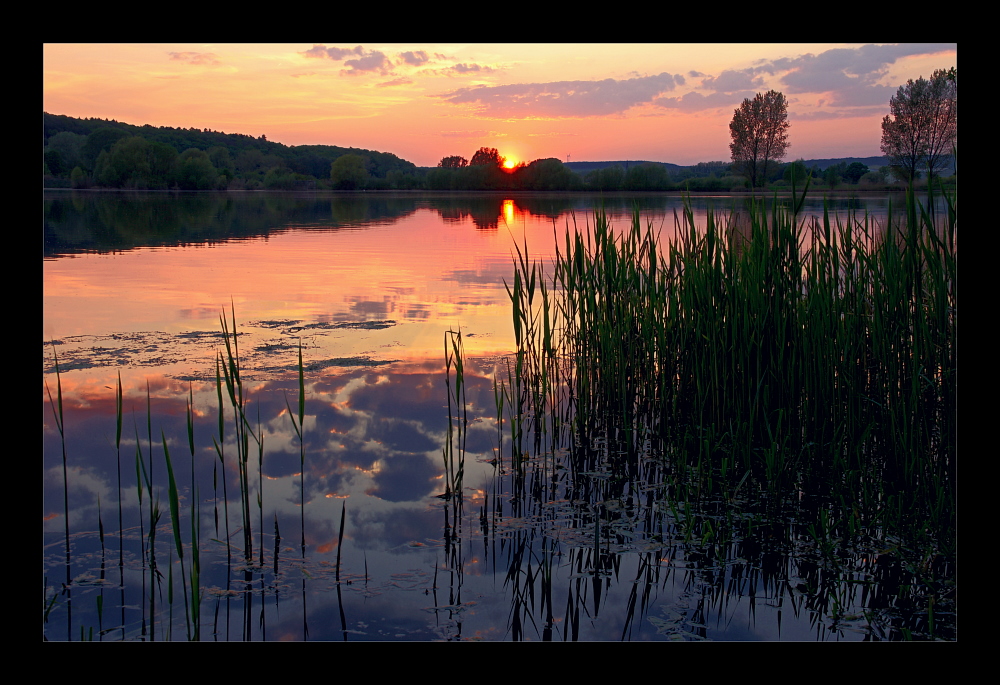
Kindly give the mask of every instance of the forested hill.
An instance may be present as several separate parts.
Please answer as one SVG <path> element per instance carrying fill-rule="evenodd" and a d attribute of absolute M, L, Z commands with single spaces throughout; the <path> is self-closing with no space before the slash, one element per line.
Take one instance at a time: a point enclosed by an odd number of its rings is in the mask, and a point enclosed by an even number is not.
<path fill-rule="evenodd" d="M 383 179 L 391 175 L 397 177 L 415 172 L 415 165 L 390 153 L 354 148 L 324 145 L 289 146 L 244 134 L 232 134 L 208 129 L 140 126 L 108 119 L 89 118 L 83 119 L 43 112 L 43 142 L 46 170 L 51 177 L 68 179 L 75 169 L 87 177 L 87 183 L 121 187 L 209 187 L 263 187 L 270 174 L 268 187 L 307 187 L 310 180 L 330 180 L 332 162 L 346 154 L 363 158 L 365 170 L 370 178 Z M 182 174 L 180 168 L 186 165 L 192 171 L 199 166 L 205 174 Z M 140 155 L 147 163 L 139 172 L 132 163 Z M 120 141 L 126 138 L 137 138 L 126 152 Z M 203 153 L 216 173 L 213 178 L 201 159 Z"/>

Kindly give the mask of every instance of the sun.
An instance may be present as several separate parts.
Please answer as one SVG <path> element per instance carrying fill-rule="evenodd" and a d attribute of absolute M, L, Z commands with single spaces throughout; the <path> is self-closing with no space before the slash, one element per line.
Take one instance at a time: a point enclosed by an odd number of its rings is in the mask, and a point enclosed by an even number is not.
<path fill-rule="evenodd" d="M 510 170 L 515 168 L 519 161 L 509 156 L 504 160 L 504 168 Z"/>

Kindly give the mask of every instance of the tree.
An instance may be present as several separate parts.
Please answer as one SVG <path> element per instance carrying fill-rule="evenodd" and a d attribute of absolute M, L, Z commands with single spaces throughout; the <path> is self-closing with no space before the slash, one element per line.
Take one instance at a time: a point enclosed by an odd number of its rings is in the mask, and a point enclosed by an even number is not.
<path fill-rule="evenodd" d="M 85 144 L 81 147 L 81 153 L 82 159 L 85 165 L 90 168 L 94 168 L 97 158 L 102 151 L 109 151 L 114 144 L 123 138 L 129 137 L 130 134 L 126 131 L 119 128 L 111 127 L 101 127 L 90 133 Z"/>
<path fill-rule="evenodd" d="M 862 176 L 869 172 L 869 168 L 863 163 L 855 161 L 848 165 L 843 175 L 845 180 L 847 180 L 852 184 L 857 184 Z"/>
<path fill-rule="evenodd" d="M 469 163 L 469 166 L 493 166 L 497 168 L 502 168 L 506 160 L 503 156 L 500 156 L 496 148 L 491 148 L 481 147 L 474 155 L 472 159 Z"/>
<path fill-rule="evenodd" d="M 178 156 L 176 166 L 176 183 L 183 190 L 201 190 L 214 189 L 218 182 L 218 174 L 207 153 L 196 148 L 189 148 Z"/>
<path fill-rule="evenodd" d="M 352 190 L 364 188 L 368 179 L 368 174 L 365 163 L 365 159 L 360 155 L 346 154 L 337 158 L 331 165 L 331 179 L 335 189 Z"/>
<path fill-rule="evenodd" d="M 787 131 L 790 125 L 787 121 L 787 102 L 782 93 L 773 90 L 764 94 L 758 93 L 753 100 L 745 99 L 740 107 L 736 109 L 730 127 L 733 142 L 730 145 L 735 170 L 747 177 L 752 188 L 763 184 L 769 163 L 781 159 L 785 154 L 789 145 L 787 141 Z"/>
<path fill-rule="evenodd" d="M 804 160 L 800 158 L 786 165 L 783 171 L 783 180 L 793 183 L 801 187 L 805 184 L 806 179 L 810 177 L 810 171 L 806 168 Z"/>
<path fill-rule="evenodd" d="M 445 157 L 439 162 L 438 167 L 445 168 L 463 168 L 468 166 L 469 164 L 468 160 L 463 157 L 455 155 L 457 156 L 449 156 Z"/>
<path fill-rule="evenodd" d="M 841 182 L 841 175 L 839 165 L 833 165 L 824 170 L 823 175 L 824 182 L 832 189 L 836 187 Z"/>
<path fill-rule="evenodd" d="M 923 78 L 908 80 L 890 100 L 890 115 L 885 116 L 882 122 L 882 139 L 881 148 L 894 172 L 906 180 L 912 181 L 918 176 L 918 168 L 927 168 L 929 178 L 945 164 L 957 142 L 957 69 L 953 68 L 948 71 L 936 70 L 929 81 Z"/>

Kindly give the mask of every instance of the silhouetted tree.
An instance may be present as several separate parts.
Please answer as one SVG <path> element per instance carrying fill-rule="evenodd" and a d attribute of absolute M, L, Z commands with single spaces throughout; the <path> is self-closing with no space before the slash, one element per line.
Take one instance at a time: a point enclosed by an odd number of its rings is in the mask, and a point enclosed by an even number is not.
<path fill-rule="evenodd" d="M 869 172 L 869 168 L 864 164 L 860 162 L 852 162 L 845 170 L 843 174 L 844 179 L 852 184 L 857 184 L 863 175 Z"/>
<path fill-rule="evenodd" d="M 787 131 L 790 126 L 787 121 L 787 102 L 782 93 L 773 90 L 764 94 L 758 93 L 753 100 L 745 99 L 740 107 L 736 109 L 730 127 L 733 142 L 730 146 L 734 165 L 737 171 L 747 177 L 752 188 L 763 184 L 769 163 L 780 159 L 784 156 L 789 145 L 787 141 Z"/>
<path fill-rule="evenodd" d="M 936 70 L 929 81 L 922 78 L 908 80 L 890 100 L 891 114 L 883 118 L 881 150 L 886 156 L 894 172 L 906 180 L 914 180 L 917 176 L 918 168 L 927 168 L 929 177 L 943 165 L 957 143 L 957 69 L 953 68 L 948 71 Z"/>
<path fill-rule="evenodd" d="M 460 168 L 467 167 L 469 164 L 468 160 L 460 156 L 446 156 L 439 162 L 438 167 L 445 168 Z"/>
<path fill-rule="evenodd" d="M 496 148 L 491 148 L 481 147 L 474 155 L 468 166 L 494 166 L 498 168 L 502 168 L 506 160 L 499 154 Z"/>

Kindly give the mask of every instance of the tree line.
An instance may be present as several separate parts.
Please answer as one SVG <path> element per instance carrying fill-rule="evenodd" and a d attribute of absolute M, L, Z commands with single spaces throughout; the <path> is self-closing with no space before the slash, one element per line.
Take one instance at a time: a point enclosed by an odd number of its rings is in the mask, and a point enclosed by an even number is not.
<path fill-rule="evenodd" d="M 385 179 L 391 174 L 398 178 L 418 173 L 415 165 L 390 153 L 325 145 L 288 146 L 245 134 L 231 134 L 207 129 L 137 126 L 106 119 L 84 119 L 43 113 L 43 176 L 46 185 L 53 186 L 204 190 L 209 189 L 297 189 L 329 186 L 332 164 L 342 156 L 353 155 L 361 159 L 369 177 Z"/>

